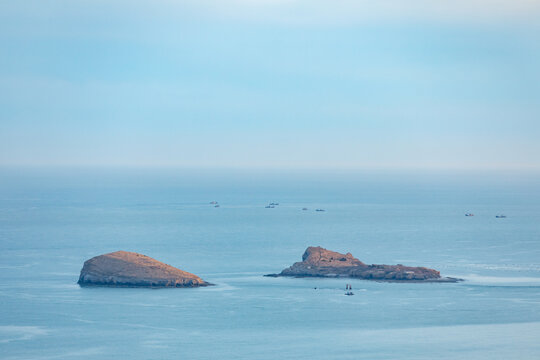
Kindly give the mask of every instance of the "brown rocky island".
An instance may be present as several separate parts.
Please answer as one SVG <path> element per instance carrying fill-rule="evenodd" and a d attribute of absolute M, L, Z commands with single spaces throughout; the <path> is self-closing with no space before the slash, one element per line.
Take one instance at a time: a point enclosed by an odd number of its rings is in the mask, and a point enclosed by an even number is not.
<path fill-rule="evenodd" d="M 100 286 L 123 287 L 194 287 L 211 285 L 197 276 L 161 262 L 147 256 L 132 252 L 119 251 L 97 256 L 86 261 L 81 271 L 78 283 L 81 286 Z"/>
<path fill-rule="evenodd" d="M 351 253 L 343 254 L 327 250 L 321 247 L 308 247 L 302 257 L 303 262 L 297 262 L 290 267 L 285 269 L 280 274 L 270 274 L 266 276 L 317 277 L 345 277 L 379 281 L 402 282 L 456 282 L 462 279 L 446 277 L 441 277 L 440 272 L 433 269 L 422 267 L 412 267 L 401 265 L 368 265 L 355 258 Z"/>

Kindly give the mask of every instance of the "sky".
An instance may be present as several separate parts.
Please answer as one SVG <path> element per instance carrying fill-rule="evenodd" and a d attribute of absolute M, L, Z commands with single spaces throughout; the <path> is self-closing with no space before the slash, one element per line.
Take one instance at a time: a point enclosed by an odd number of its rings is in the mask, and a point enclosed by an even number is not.
<path fill-rule="evenodd" d="M 147 0 L 0 0 L 0 166 L 134 166 L 222 168 L 346 169 L 499 169 L 540 170 L 540 0 L 457 0 L 378 0 L 257 0 Z"/>

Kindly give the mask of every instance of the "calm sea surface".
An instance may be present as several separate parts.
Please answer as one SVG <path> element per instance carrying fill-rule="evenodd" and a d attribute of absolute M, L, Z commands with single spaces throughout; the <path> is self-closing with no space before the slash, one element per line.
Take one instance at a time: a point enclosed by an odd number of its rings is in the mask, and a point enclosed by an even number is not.
<path fill-rule="evenodd" d="M 321 173 L 265 173 L 135 170 L 57 170 L 0 169 L 0 359 L 461 359 L 540 359 L 540 177 L 493 173 L 487 174 Z M 397 284 L 356 280 L 268 278 L 261 275 L 278 272 L 297 261 L 310 244 L 352 254 L 366 263 L 419 265 L 439 269 L 443 275 L 461 277 L 467 281 L 454 284 Z M 194 289 L 80 288 L 76 283 L 83 262 L 93 256 L 118 250 L 139 252 L 198 275 L 217 286 Z M 344 296 L 345 283 L 352 283 L 355 296 Z M 280 202 L 273 210 L 264 208 L 270 202 Z M 496 219 L 496 214 L 505 214 L 508 218 Z M 220 208 L 208 204 L 218 200 Z"/>

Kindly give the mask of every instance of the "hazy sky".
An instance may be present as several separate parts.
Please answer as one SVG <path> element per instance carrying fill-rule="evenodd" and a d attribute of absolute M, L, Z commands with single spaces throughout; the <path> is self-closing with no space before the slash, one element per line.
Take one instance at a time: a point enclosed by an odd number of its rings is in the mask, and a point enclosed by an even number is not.
<path fill-rule="evenodd" d="M 0 165 L 139 165 L 200 167 L 329 168 L 540 168 L 540 1 L 437 0 L 326 1 L 318 0 L 238 0 L 234 1 L 114 0 L 50 1 L 0 0 Z"/>

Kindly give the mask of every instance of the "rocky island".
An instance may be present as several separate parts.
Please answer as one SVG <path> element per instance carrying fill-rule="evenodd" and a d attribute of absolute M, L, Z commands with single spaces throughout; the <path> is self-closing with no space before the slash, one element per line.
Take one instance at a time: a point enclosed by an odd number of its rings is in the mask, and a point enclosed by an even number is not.
<path fill-rule="evenodd" d="M 81 271 L 78 283 L 81 286 L 101 286 L 124 287 L 194 287 L 211 285 L 197 276 L 138 253 L 123 251 L 118 251 L 94 257 L 86 261 Z"/>
<path fill-rule="evenodd" d="M 351 253 L 343 254 L 325 249 L 321 247 L 308 247 L 302 257 L 302 262 L 296 262 L 291 267 L 284 269 L 280 274 L 270 274 L 266 276 L 317 277 L 343 277 L 363 279 L 369 280 L 399 282 L 456 282 L 462 280 L 457 278 L 441 277 L 440 272 L 433 269 L 422 267 L 412 267 L 401 265 L 368 265 L 355 258 Z"/>

